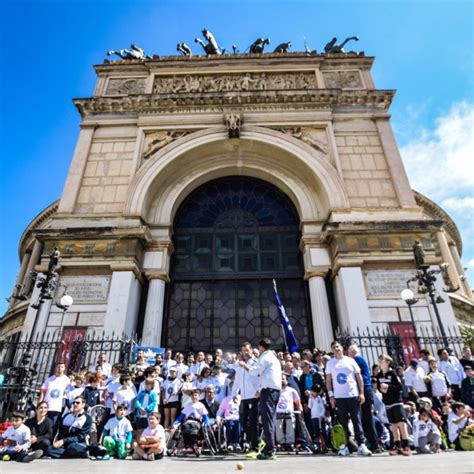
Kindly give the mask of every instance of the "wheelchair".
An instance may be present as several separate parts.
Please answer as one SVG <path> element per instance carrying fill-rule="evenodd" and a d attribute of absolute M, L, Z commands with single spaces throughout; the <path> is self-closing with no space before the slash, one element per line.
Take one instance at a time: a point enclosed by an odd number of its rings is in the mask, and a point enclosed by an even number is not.
<path fill-rule="evenodd" d="M 304 421 L 303 415 L 298 411 L 294 411 L 289 413 L 276 413 L 276 440 L 277 450 L 281 452 L 302 453 L 316 454 L 318 450 L 312 439 L 311 435 Z"/>
<path fill-rule="evenodd" d="M 171 429 L 167 434 L 167 443 L 166 447 L 168 456 L 182 456 L 188 454 L 194 454 L 197 458 L 203 453 L 207 453 L 212 456 L 217 455 L 219 448 L 215 433 L 212 427 L 208 427 L 203 423 L 197 420 L 192 419 L 188 419 L 178 426 Z"/>

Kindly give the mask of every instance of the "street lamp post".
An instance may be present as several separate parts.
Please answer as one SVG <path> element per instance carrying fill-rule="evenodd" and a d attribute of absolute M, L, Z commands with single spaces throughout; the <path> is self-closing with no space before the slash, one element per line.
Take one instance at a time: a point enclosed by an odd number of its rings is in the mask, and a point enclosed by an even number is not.
<path fill-rule="evenodd" d="M 414 328 L 415 335 L 416 337 L 417 331 L 416 326 L 412 309 L 412 305 L 417 303 L 419 300 L 415 297 L 414 293 L 408 286 L 410 279 L 407 283 L 407 288 L 403 290 L 402 291 L 400 296 L 404 300 L 408 307 L 412 323 Z"/>
<path fill-rule="evenodd" d="M 16 371 L 18 380 L 20 384 L 20 391 L 18 401 L 18 407 L 23 410 L 27 408 L 29 395 L 32 390 L 33 377 L 35 374 L 35 370 L 30 368 L 30 362 L 32 358 L 35 333 L 43 304 L 47 300 L 53 300 L 59 281 L 59 276 L 55 271 L 59 261 L 60 253 L 56 247 L 51 255 L 47 271 L 44 276 L 38 278 L 38 274 L 34 271 L 33 276 L 35 278 L 37 287 L 40 291 L 38 298 L 31 306 L 36 309 L 36 314 L 26 347 L 26 350 L 22 357 L 20 364 Z M 54 302 L 55 306 L 63 310 L 61 325 L 62 330 L 62 323 L 65 313 L 73 303 L 73 299 L 70 295 L 64 294 L 61 298 L 59 302 Z M 43 338 L 42 336 L 40 344 Z"/>
<path fill-rule="evenodd" d="M 450 281 L 448 273 L 448 263 L 442 263 L 439 269 L 435 269 L 429 270 L 430 266 L 425 264 L 424 259 L 424 252 L 420 242 L 416 239 L 413 248 L 414 261 L 417 267 L 417 272 L 415 277 L 407 281 L 407 288 L 410 282 L 418 282 L 418 293 L 424 294 L 428 294 L 432 304 L 443 339 L 446 339 L 446 334 L 438 308 L 437 304 L 446 302 L 437 292 L 435 285 L 437 274 L 441 273 L 446 286 L 443 290 L 448 293 L 457 291 L 460 288 L 454 288 Z M 401 298 L 408 304 L 413 325 L 414 321 L 411 306 L 419 300 L 414 297 L 413 291 L 409 288 L 402 290 Z"/>

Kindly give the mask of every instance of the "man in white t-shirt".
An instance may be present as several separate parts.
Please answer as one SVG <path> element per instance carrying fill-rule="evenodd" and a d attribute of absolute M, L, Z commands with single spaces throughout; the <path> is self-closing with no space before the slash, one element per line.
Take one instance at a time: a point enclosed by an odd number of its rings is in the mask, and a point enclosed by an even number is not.
<path fill-rule="evenodd" d="M 357 451 L 359 455 L 368 456 L 372 454 L 370 450 L 365 446 L 366 439 L 363 431 L 361 419 L 361 405 L 365 402 L 364 391 L 364 386 L 360 368 L 354 359 L 344 356 L 342 346 L 339 342 L 335 341 L 330 345 L 335 356 L 326 364 L 326 384 L 332 407 L 337 410 L 339 420 L 346 432 L 348 439 L 350 434 L 348 426 L 349 417 L 351 419 L 354 429 L 356 440 L 359 446 Z M 339 455 L 347 457 L 350 453 L 347 447 L 343 446 L 339 451 Z"/>
<path fill-rule="evenodd" d="M 302 407 L 300 397 L 297 391 L 293 388 L 288 385 L 288 381 L 286 375 L 282 375 L 282 389 L 280 392 L 279 400 L 278 400 L 276 412 L 279 413 L 294 413 L 295 409 L 302 412 Z"/>
<path fill-rule="evenodd" d="M 52 421 L 54 427 L 63 409 L 64 398 L 66 390 L 71 383 L 70 378 L 65 373 L 66 368 L 64 362 L 61 361 L 56 364 L 55 374 L 47 378 L 41 388 L 41 394 L 40 401 L 46 401 L 48 404 L 48 416 Z"/>

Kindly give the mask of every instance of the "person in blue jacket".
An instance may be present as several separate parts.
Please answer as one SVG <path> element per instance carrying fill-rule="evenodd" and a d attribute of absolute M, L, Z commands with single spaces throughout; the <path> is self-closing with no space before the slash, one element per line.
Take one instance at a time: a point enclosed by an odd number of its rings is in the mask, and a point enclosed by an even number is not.
<path fill-rule="evenodd" d="M 144 389 L 139 392 L 135 400 L 135 411 L 136 427 L 138 431 L 138 437 L 144 429 L 148 426 L 148 416 L 156 411 L 157 411 L 157 396 L 154 390 L 155 383 L 155 379 L 146 379 Z"/>

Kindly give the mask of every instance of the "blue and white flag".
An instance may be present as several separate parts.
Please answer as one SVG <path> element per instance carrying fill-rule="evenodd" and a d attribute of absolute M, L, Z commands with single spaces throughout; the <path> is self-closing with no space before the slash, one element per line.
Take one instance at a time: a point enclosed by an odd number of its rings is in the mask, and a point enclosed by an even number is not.
<path fill-rule="evenodd" d="M 283 328 L 285 337 L 285 341 L 288 352 L 292 353 L 298 350 L 299 348 L 293 329 L 288 318 L 284 307 L 279 296 L 275 280 L 273 280 L 273 285 L 275 297 L 277 304 L 279 312 L 281 324 Z"/>

